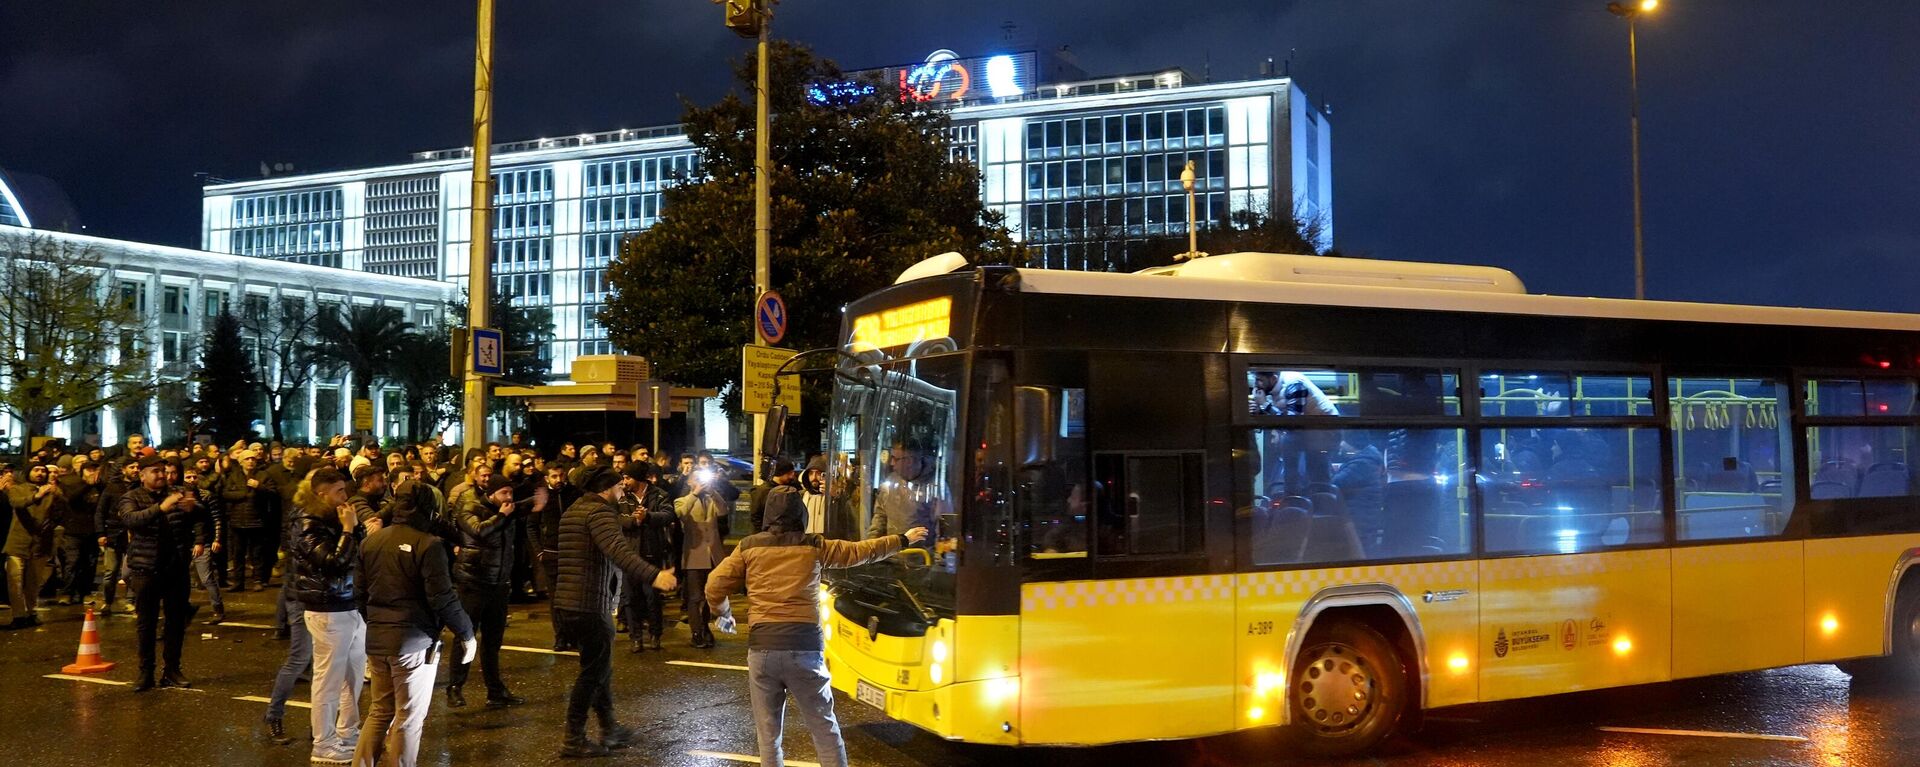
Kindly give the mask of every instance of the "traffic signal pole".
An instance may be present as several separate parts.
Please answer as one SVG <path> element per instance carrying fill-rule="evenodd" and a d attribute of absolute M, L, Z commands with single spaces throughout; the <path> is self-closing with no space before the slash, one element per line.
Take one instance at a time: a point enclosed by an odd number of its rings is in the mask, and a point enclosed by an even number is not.
<path fill-rule="evenodd" d="M 471 208 L 471 247 L 469 255 L 468 298 L 468 330 L 487 327 L 491 296 L 489 275 L 491 191 L 490 167 L 492 87 L 493 0 L 478 0 L 474 93 Z M 463 362 L 464 376 L 462 445 L 469 448 L 486 443 L 487 380 L 474 371 L 470 340 L 468 357 Z"/>

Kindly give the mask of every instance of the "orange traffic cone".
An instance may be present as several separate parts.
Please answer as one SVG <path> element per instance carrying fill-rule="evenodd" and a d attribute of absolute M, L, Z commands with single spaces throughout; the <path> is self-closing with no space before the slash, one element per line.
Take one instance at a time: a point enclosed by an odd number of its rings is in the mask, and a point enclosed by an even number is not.
<path fill-rule="evenodd" d="M 106 672 L 115 668 L 115 663 L 102 659 L 100 655 L 99 640 L 93 609 L 90 605 L 86 611 L 84 624 L 75 662 L 62 668 L 64 674 L 80 674 Z"/>

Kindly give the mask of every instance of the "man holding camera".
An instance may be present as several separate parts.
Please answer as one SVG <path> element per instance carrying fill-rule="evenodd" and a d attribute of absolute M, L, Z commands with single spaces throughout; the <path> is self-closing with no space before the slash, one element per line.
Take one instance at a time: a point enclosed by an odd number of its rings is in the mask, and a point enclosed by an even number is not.
<path fill-rule="evenodd" d="M 134 692 L 145 692 L 155 687 L 155 644 L 157 627 L 163 612 L 166 624 L 162 650 L 165 667 L 158 686 L 190 687 L 180 668 L 185 632 L 195 609 L 189 599 L 189 567 L 213 541 L 214 523 L 193 492 L 169 486 L 166 462 L 155 455 L 139 459 L 140 485 L 120 497 L 116 514 L 129 535 L 125 576 L 135 601 L 140 669 Z"/>

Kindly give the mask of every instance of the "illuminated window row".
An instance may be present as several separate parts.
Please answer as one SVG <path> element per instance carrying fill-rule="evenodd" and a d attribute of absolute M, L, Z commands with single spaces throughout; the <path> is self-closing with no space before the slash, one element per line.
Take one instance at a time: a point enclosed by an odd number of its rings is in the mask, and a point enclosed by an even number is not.
<path fill-rule="evenodd" d="M 1110 158 L 1027 163 L 1027 200 L 1129 195 L 1178 190 L 1183 190 L 1180 179 L 1188 161 L 1194 162 L 1197 191 L 1224 190 L 1228 184 L 1227 150 L 1216 150 Z"/>
<path fill-rule="evenodd" d="M 546 239 L 497 240 L 494 244 L 495 256 L 492 269 L 497 272 L 517 272 L 542 271 L 550 269 L 552 264 L 552 242 Z"/>
<path fill-rule="evenodd" d="M 1026 158 L 1031 160 L 1104 154 L 1130 153 L 1225 146 L 1228 142 L 1226 109 L 1220 105 L 1179 110 L 1137 112 L 1092 117 L 1030 121 L 1027 126 Z"/>
<path fill-rule="evenodd" d="M 553 197 L 553 175 L 551 167 L 494 172 L 494 205 L 501 206 L 516 203 L 551 201 Z"/>
<path fill-rule="evenodd" d="M 656 193 L 584 200 L 581 205 L 584 216 L 583 229 L 588 232 L 627 231 L 651 227 L 659 218 L 662 196 Z"/>
<path fill-rule="evenodd" d="M 638 158 L 589 163 L 584 167 L 585 193 L 588 197 L 639 192 L 654 192 L 678 180 L 690 178 L 700 172 L 700 161 L 698 155 L 690 153 L 669 156 Z"/>
<path fill-rule="evenodd" d="M 241 255 L 272 257 L 337 252 L 342 248 L 342 222 L 336 220 L 331 222 L 238 229 L 232 232 L 234 252 Z"/>
<path fill-rule="evenodd" d="M 234 201 L 234 225 L 238 227 L 334 220 L 341 219 L 344 210 L 343 192 L 336 188 L 330 189 L 240 198 Z"/>

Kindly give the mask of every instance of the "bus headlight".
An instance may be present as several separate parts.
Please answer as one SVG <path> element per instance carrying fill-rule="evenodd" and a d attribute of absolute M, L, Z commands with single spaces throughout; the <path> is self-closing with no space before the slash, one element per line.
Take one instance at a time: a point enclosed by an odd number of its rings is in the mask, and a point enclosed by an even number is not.
<path fill-rule="evenodd" d="M 932 645 L 932 658 L 937 663 L 943 663 L 947 660 L 948 654 L 948 648 L 946 644 L 943 640 L 935 640 Z"/>
<path fill-rule="evenodd" d="M 929 677 L 933 684 L 938 685 L 943 683 L 944 674 L 943 673 L 943 668 L 941 663 L 936 662 L 930 665 L 929 670 Z"/>

